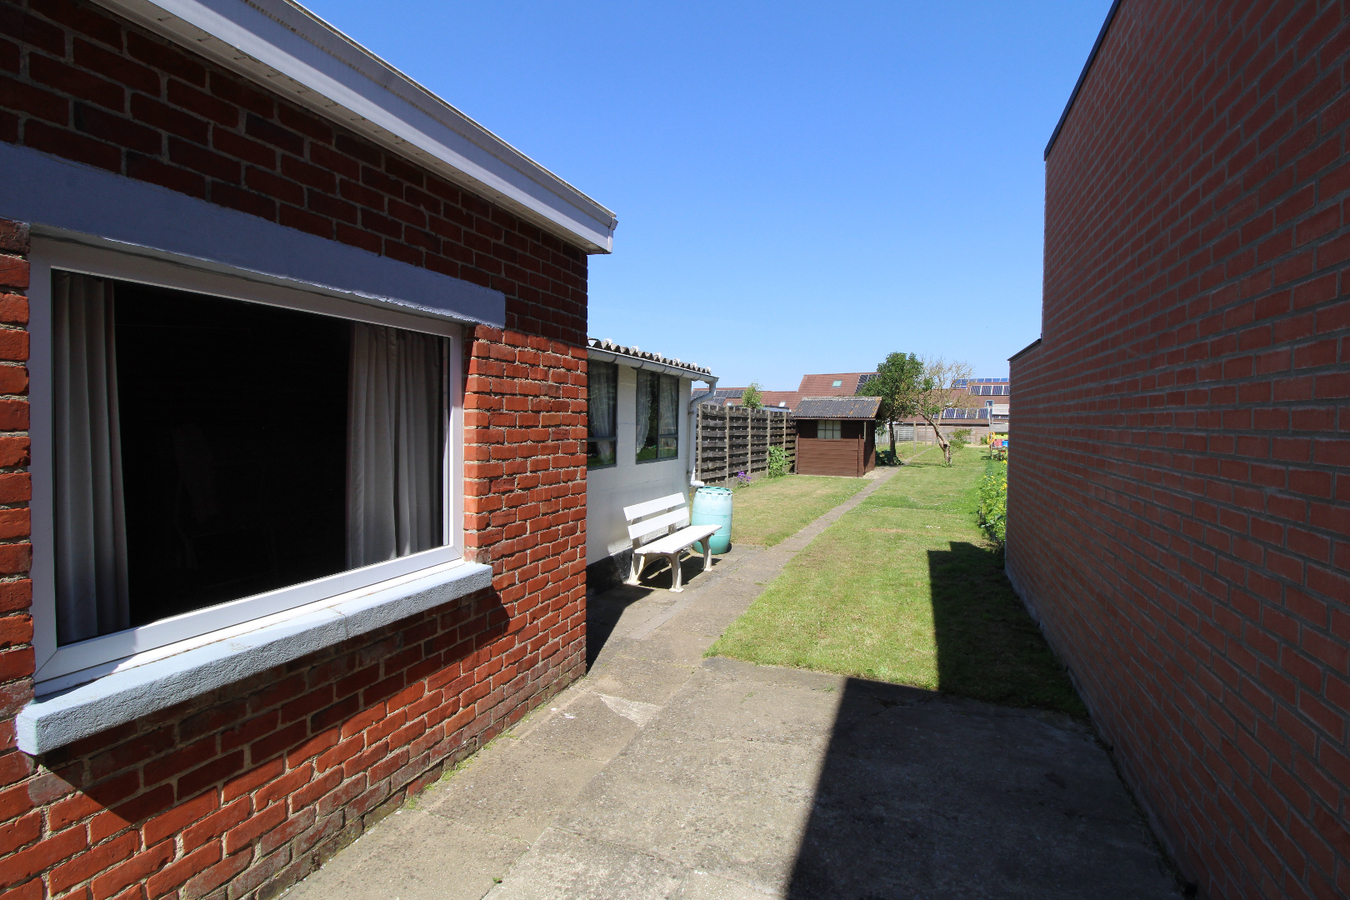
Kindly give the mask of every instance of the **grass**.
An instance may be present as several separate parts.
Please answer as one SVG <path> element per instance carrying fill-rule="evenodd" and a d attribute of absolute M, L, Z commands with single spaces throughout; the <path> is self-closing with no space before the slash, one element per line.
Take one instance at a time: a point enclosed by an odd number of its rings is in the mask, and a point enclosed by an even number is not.
<path fill-rule="evenodd" d="M 774 546 L 818 517 L 846 500 L 866 484 L 866 479 L 818 476 L 786 475 L 775 479 L 762 478 L 736 490 L 733 501 L 732 524 L 732 542 L 760 546 Z"/>
<path fill-rule="evenodd" d="M 1052 709 L 1078 716 L 1087 714 L 1067 677 L 1003 575 L 1001 556 L 976 524 L 977 486 L 985 467 L 981 449 L 968 448 L 954 455 L 954 467 L 943 467 L 940 451 L 922 454 L 796 556 L 780 576 L 708 651 L 758 663 L 811 669 L 937 690 L 1008 705 Z"/>

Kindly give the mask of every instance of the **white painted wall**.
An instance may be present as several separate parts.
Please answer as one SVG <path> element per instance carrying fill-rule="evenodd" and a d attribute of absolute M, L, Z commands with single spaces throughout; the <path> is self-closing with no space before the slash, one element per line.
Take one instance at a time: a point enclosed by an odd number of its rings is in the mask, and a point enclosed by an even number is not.
<path fill-rule="evenodd" d="M 587 565 L 592 564 L 630 548 L 623 507 L 680 492 L 689 497 L 688 464 L 693 447 L 692 427 L 688 413 L 692 383 L 692 379 L 680 378 L 680 427 L 678 456 L 673 459 L 636 462 L 636 392 L 637 370 L 618 361 L 617 365 L 616 464 L 610 467 L 589 469 L 587 473 Z"/>

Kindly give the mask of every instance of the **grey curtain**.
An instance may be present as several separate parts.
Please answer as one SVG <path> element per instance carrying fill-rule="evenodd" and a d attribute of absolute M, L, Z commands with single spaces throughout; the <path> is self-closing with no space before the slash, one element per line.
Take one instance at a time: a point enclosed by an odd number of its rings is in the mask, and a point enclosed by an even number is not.
<path fill-rule="evenodd" d="M 587 410 L 588 440 L 602 445 L 601 455 L 607 457 L 612 455 L 615 435 L 616 409 L 616 391 L 617 371 L 615 365 L 595 362 L 588 365 L 588 403 Z"/>
<path fill-rule="evenodd" d="M 637 390 L 636 449 L 640 453 L 647 444 L 650 437 L 651 426 L 652 380 L 658 376 L 642 370 L 637 370 Z"/>
<path fill-rule="evenodd" d="M 112 284 L 91 276 L 58 272 L 53 274 L 53 410 L 55 506 L 55 579 L 58 643 L 66 644 L 130 628 L 124 504 L 118 414 Z"/>
<path fill-rule="evenodd" d="M 663 435 L 670 435 L 678 432 L 679 379 L 669 376 L 660 376 L 659 403 L 659 433 Z"/>
<path fill-rule="evenodd" d="M 348 566 L 354 568 L 430 549 L 442 543 L 441 477 L 442 453 L 442 341 L 437 336 L 354 322 L 349 373 L 348 460 Z"/>

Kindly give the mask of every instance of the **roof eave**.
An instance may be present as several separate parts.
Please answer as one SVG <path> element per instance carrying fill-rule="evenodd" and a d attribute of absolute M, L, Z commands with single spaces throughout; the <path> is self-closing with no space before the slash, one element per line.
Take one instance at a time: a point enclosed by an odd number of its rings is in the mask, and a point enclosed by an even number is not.
<path fill-rule="evenodd" d="M 615 215 L 309 11 L 288 0 L 97 0 L 101 5 L 272 90 L 491 201 L 588 253 L 612 253 Z"/>
<path fill-rule="evenodd" d="M 712 374 L 710 369 L 677 360 L 668 359 L 655 354 L 637 354 L 626 352 L 627 348 L 588 346 L 587 355 L 590 360 L 622 364 L 632 368 L 659 372 L 714 385 L 718 378 Z"/>

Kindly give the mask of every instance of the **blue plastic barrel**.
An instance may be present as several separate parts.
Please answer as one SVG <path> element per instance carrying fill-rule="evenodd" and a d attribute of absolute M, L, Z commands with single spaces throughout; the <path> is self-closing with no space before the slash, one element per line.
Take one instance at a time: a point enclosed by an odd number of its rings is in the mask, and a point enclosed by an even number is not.
<path fill-rule="evenodd" d="M 733 493 L 729 488 L 706 486 L 697 489 L 694 497 L 691 516 L 691 525 L 720 525 L 719 529 L 710 538 L 711 550 L 712 554 L 724 554 L 730 549 L 732 521 L 732 501 Z M 701 553 L 703 548 L 698 544 L 694 544 L 694 551 Z"/>

